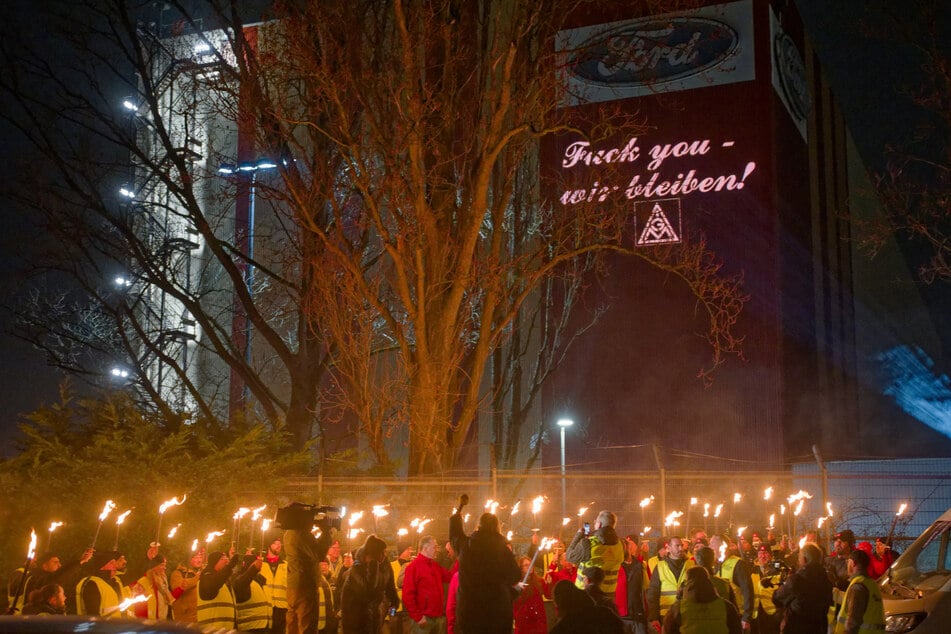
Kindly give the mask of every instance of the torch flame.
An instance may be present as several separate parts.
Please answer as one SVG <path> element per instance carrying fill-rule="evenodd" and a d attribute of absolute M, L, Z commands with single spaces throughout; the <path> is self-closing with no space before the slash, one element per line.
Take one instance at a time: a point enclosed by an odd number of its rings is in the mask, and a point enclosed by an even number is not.
<path fill-rule="evenodd" d="M 677 521 L 679 517 L 683 516 L 683 512 L 678 511 L 674 511 L 668 515 L 665 519 L 665 527 L 674 526 L 678 526 L 681 524 Z"/>
<path fill-rule="evenodd" d="M 124 600 L 111 610 L 106 612 L 108 614 L 114 612 L 121 612 L 126 610 L 136 604 L 148 601 L 150 595 L 148 596 L 140 594 Z"/>
<path fill-rule="evenodd" d="M 192 543 L 191 550 L 192 552 L 196 552 L 198 548 L 199 541 L 196 537 L 196 539 L 194 539 Z"/>
<path fill-rule="evenodd" d="M 645 526 L 642 531 L 641 533 L 642 537 L 643 535 L 647 535 L 651 531 L 652 527 L 650 526 Z"/>
<path fill-rule="evenodd" d="M 427 524 L 432 521 L 431 519 L 427 518 L 428 519 L 421 520 L 418 525 L 417 530 L 417 531 L 421 535 L 426 525 Z"/>
<path fill-rule="evenodd" d="M 100 522 L 105 520 L 111 511 L 116 508 L 116 504 L 111 500 L 107 500 L 99 517 Z"/>
<path fill-rule="evenodd" d="M 49 529 L 48 529 L 50 533 L 54 532 L 57 528 L 64 525 L 64 523 L 63 522 L 53 521 L 55 522 L 51 522 Z"/>
<path fill-rule="evenodd" d="M 734 493 L 733 499 L 733 503 L 736 504 L 740 502 L 742 497 L 740 493 L 736 492 L 738 493 Z"/>
<path fill-rule="evenodd" d="M 640 501 L 639 505 L 641 508 L 645 508 L 653 501 L 654 497 L 652 494 L 651 496 L 647 497 L 646 497 Z"/>
<path fill-rule="evenodd" d="M 493 501 L 491 505 L 490 506 L 490 513 L 494 515 L 495 514 L 497 513 L 498 508 L 500 504 L 498 501 Z"/>
<path fill-rule="evenodd" d="M 562 526 L 566 526 L 571 522 L 571 518 L 569 517 L 564 517 L 562 521 Z"/>
<path fill-rule="evenodd" d="M 246 515 L 252 510 L 246 507 L 240 507 L 236 512 L 233 517 L 233 519 L 238 520 L 242 519 Z"/>
<path fill-rule="evenodd" d="M 695 497 L 691 497 L 689 502 L 690 506 L 697 505 L 698 503 L 698 498 Z"/>
<path fill-rule="evenodd" d="M 809 493 L 801 489 L 799 492 L 788 497 L 787 500 L 790 506 L 791 507 L 794 502 L 805 499 L 812 499 L 813 496 Z"/>
<path fill-rule="evenodd" d="M 378 518 L 383 517 L 388 515 L 390 513 L 386 509 L 386 505 L 374 505 L 372 508 L 372 513 L 374 517 Z M 457 510 L 453 509 L 453 514 Z"/>
<path fill-rule="evenodd" d="M 710 503 L 704 503 L 704 512 L 703 517 L 708 517 L 709 515 L 709 509 L 711 505 Z"/>
<path fill-rule="evenodd" d="M 804 548 L 803 547 L 806 543 L 806 537 L 804 536 L 802 537 L 801 537 L 798 543 L 800 549 Z"/>
<path fill-rule="evenodd" d="M 737 533 L 736 534 L 738 538 L 741 537 L 748 527 L 746 526 L 742 526 L 737 529 Z"/>
<path fill-rule="evenodd" d="M 800 499 L 797 504 L 795 511 L 794 510 L 794 515 L 797 516 L 801 513 L 805 501 L 804 499 Z"/>
<path fill-rule="evenodd" d="M 412 528 L 416 528 L 419 524 L 420 520 L 420 518 L 415 518 L 411 521 L 410 525 Z"/>
<path fill-rule="evenodd" d="M 901 516 L 906 509 L 907 508 L 907 504 L 906 503 L 902 503 L 899 508 L 898 512 L 896 513 L 896 517 Z"/>
<path fill-rule="evenodd" d="M 266 504 L 252 510 L 252 521 L 255 521 L 261 517 L 261 513 L 267 508 Z"/>
<path fill-rule="evenodd" d="M 768 486 L 764 491 L 764 500 L 768 501 L 771 497 L 774 490 L 772 486 Z"/>
<path fill-rule="evenodd" d="M 484 506 L 484 510 L 489 511 L 493 504 L 497 504 L 494 500 L 490 498 L 489 500 L 488 498 Z"/>
<path fill-rule="evenodd" d="M 132 509 L 130 509 L 119 515 L 116 519 L 116 523 L 117 525 L 121 525 L 128 516 L 131 513 Z"/>
<path fill-rule="evenodd" d="M 579 518 L 581 517 L 587 512 L 588 508 L 589 507 L 585 506 L 580 508 L 577 515 Z"/>
<path fill-rule="evenodd" d="M 532 513 L 537 514 L 540 512 L 545 499 L 543 496 L 539 495 L 532 500 Z"/>
<path fill-rule="evenodd" d="M 34 530 L 31 527 L 31 537 L 27 558 L 31 560 L 34 558 L 36 550 L 37 542 L 37 536 Z"/>
<path fill-rule="evenodd" d="M 468 522 L 471 516 L 468 512 L 463 518 L 463 522 L 466 523 Z"/>
<path fill-rule="evenodd" d="M 715 509 L 714 516 L 715 518 L 719 518 L 723 507 L 724 506 L 722 503 L 717 505 Z"/>
<path fill-rule="evenodd" d="M 266 518 L 262 520 L 261 527 L 261 531 L 263 532 L 268 530 L 270 526 L 271 522 L 271 519 Z"/>
<path fill-rule="evenodd" d="M 178 524 L 169 531 L 167 538 L 169 539 L 173 538 L 181 524 Z"/>
<path fill-rule="evenodd" d="M 827 517 L 819 517 L 817 521 L 817 528 L 821 529 L 824 522 L 830 518 Z"/>
<path fill-rule="evenodd" d="M 205 541 L 209 544 L 217 537 L 222 536 L 226 533 L 223 531 L 215 531 L 208 534 Z"/>
<path fill-rule="evenodd" d="M 775 520 L 775 514 L 771 514 L 769 517 L 769 528 L 772 529 L 774 528 Z"/>
<path fill-rule="evenodd" d="M 727 544 L 725 543 L 721 543 L 718 549 L 718 559 L 721 563 L 725 560 L 726 556 Z"/>
<path fill-rule="evenodd" d="M 363 533 L 363 529 L 359 528 L 351 528 L 348 533 L 349 540 L 353 540 L 357 538 L 362 531 Z"/>
<path fill-rule="evenodd" d="M 159 514 L 164 514 L 169 507 L 174 506 L 180 505 L 188 498 L 185 494 L 180 501 L 176 496 L 162 503 L 159 508 Z"/>
<path fill-rule="evenodd" d="M 520 500 L 517 500 L 513 506 L 511 510 L 511 514 L 512 516 L 516 515 L 519 511 L 520 507 Z"/>
<path fill-rule="evenodd" d="M 828 517 L 832 517 L 833 515 L 832 503 L 831 502 L 827 502 L 826 504 L 826 508 L 828 516 Z"/>
<path fill-rule="evenodd" d="M 351 514 L 348 523 L 351 528 L 360 520 L 364 517 L 364 511 L 356 511 Z"/>
<path fill-rule="evenodd" d="M 781 515 L 785 515 L 786 511 L 786 506 L 782 504 L 780 506 Z"/>
<path fill-rule="evenodd" d="M 510 530 L 510 531 L 507 532 L 506 537 L 507 541 L 511 541 L 513 537 L 514 532 Z"/>
<path fill-rule="evenodd" d="M 405 528 L 399 528 L 397 532 L 397 537 L 402 537 L 408 535 L 408 530 Z"/>

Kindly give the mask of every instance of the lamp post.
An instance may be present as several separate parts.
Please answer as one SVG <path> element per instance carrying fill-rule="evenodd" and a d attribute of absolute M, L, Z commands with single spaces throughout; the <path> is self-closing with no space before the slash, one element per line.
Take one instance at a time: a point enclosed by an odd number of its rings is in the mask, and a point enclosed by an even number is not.
<path fill-rule="evenodd" d="M 248 197 L 247 238 L 247 254 L 245 272 L 245 284 L 252 302 L 254 298 L 254 267 L 255 201 L 256 178 L 259 171 L 277 168 L 277 164 L 268 159 L 262 159 L 255 162 L 244 162 L 237 165 L 231 164 L 222 164 L 218 169 L 218 173 L 222 175 L 231 175 L 250 174 Z M 250 368 L 252 357 L 252 323 L 245 309 L 244 314 L 244 324 L 245 362 Z M 246 381 L 242 390 L 242 405 L 247 406 L 250 400 L 250 390 Z"/>
<path fill-rule="evenodd" d="M 557 421 L 557 424 L 560 429 L 560 445 L 561 483 L 562 493 L 561 497 L 562 507 L 562 517 L 567 516 L 566 482 L 565 437 L 565 432 L 567 427 L 571 427 L 574 423 L 573 419 L 563 418 Z"/>

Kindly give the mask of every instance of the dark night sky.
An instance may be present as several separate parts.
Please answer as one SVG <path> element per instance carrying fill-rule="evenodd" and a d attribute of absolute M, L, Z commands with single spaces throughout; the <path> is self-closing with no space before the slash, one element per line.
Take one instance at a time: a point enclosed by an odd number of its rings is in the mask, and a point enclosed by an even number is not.
<path fill-rule="evenodd" d="M 861 35 L 863 25 L 881 26 L 881 20 L 868 15 L 867 8 L 883 4 L 869 0 L 796 0 L 797 4 L 842 106 L 845 117 L 866 163 L 872 166 L 880 163 L 883 149 L 887 143 L 902 139 L 908 133 L 914 110 L 900 91 L 914 74 L 914 64 L 901 48 L 890 49 Z M 57 386 L 62 376 L 44 365 L 43 355 L 7 333 L 11 320 L 10 306 L 17 294 L 27 290 L 22 283 L 23 279 L 15 274 L 18 265 L 12 256 L 11 244 L 28 244 L 32 230 L 28 218 L 21 217 L 4 201 L 0 200 L 4 230 L 0 235 L 0 292 L 4 298 L 0 306 L 0 401 L 0 456 L 11 452 L 10 440 L 18 415 L 57 400 Z M 31 2 L 19 0 L 5 5 L 6 22 L 20 29 L 32 29 L 40 38 L 44 28 L 25 11 L 36 6 Z M 0 122 L 0 151 L 6 166 L 19 149 L 9 129 Z M 946 315 L 950 289 L 936 287 L 928 291 L 929 299 Z M 915 14 L 907 9 L 910 3 L 904 1 L 905 15 Z M 951 334 L 944 333 L 946 348 L 951 340 Z M 951 24 L 946 7 L 944 26 Z"/>

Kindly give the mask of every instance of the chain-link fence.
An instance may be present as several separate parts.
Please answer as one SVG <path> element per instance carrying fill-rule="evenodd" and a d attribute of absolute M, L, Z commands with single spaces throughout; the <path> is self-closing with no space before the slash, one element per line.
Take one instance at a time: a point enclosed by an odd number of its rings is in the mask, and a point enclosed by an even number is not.
<path fill-rule="evenodd" d="M 363 518 L 343 526 L 355 530 L 349 540 L 355 545 L 363 540 L 362 533 L 376 532 L 388 541 L 409 541 L 426 532 L 446 538 L 449 518 L 461 493 L 470 495 L 468 528 L 472 529 L 489 500 L 499 503 L 496 512 L 516 546 L 527 544 L 535 528 L 544 535 L 570 537 L 581 521 L 593 521 L 599 509 L 610 509 L 619 516 L 619 532 L 643 534 L 652 540 L 668 534 L 685 533 L 688 527 L 735 534 L 740 527 L 747 527 L 747 537 L 758 531 L 764 537 L 771 524 L 777 538 L 784 534 L 796 535 L 821 525 L 820 538 L 827 543 L 835 529 L 851 528 L 860 540 L 886 536 L 891 530 L 898 545 L 917 536 L 926 526 L 951 505 L 951 459 L 922 465 L 914 461 L 866 461 L 855 463 L 829 463 L 824 471 L 816 465 L 797 465 L 790 471 L 639 471 L 569 474 L 539 470 L 528 472 L 491 471 L 488 475 L 456 474 L 451 477 L 420 479 L 341 478 L 303 479 L 292 482 L 286 492 L 288 499 L 346 507 L 347 515 L 363 510 Z M 375 517 L 370 509 L 385 505 L 386 516 Z M 909 506 L 901 518 L 894 516 L 902 502 Z M 790 502 L 789 497 L 802 491 L 810 496 Z"/>

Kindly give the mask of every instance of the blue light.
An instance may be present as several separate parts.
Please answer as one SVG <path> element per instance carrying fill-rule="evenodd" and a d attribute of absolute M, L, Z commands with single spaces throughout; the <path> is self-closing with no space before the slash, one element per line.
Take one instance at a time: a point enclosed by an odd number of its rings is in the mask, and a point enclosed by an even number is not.
<path fill-rule="evenodd" d="M 882 393 L 893 398 L 896 404 L 907 413 L 937 431 L 951 437 L 951 381 L 947 375 L 934 375 L 933 362 L 919 347 L 898 346 L 880 354 L 876 358 L 881 362 L 888 384 Z"/>

